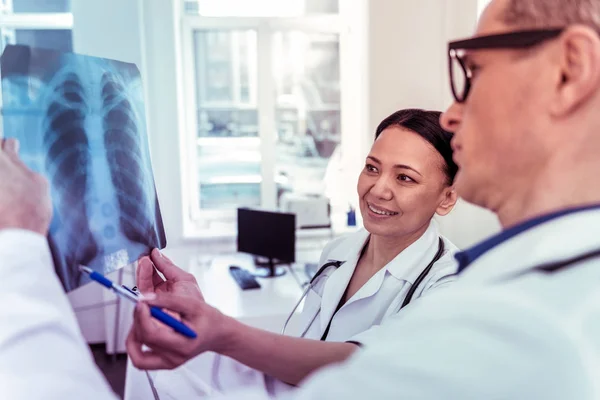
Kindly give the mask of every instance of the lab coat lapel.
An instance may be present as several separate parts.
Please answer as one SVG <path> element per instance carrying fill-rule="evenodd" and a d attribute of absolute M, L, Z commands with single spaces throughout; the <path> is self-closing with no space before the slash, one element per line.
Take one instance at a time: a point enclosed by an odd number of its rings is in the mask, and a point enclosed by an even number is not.
<path fill-rule="evenodd" d="M 500 281 L 524 272 L 538 265 L 565 259 L 576 256 L 600 247 L 598 240 L 600 236 L 600 210 L 589 210 L 568 215 L 546 222 L 527 231 L 523 232 L 491 249 L 476 260 L 462 273 L 459 282 L 470 282 L 474 281 L 485 282 Z M 584 234 L 567 234 L 570 232 L 584 232 Z"/>
<path fill-rule="evenodd" d="M 368 234 L 358 236 L 356 241 L 348 243 L 349 250 L 346 255 L 345 260 L 338 256 L 339 261 L 345 261 L 337 270 L 330 275 L 325 284 L 321 304 L 320 320 L 321 334 L 324 332 L 336 309 L 349 283 L 357 264 L 362 249 L 369 236 Z"/>
<path fill-rule="evenodd" d="M 376 294 L 380 289 L 383 283 L 385 276 L 386 270 L 384 268 L 372 276 L 348 301 L 344 304 L 342 308 L 345 308 L 351 304 L 358 301 L 372 296 Z"/>
<path fill-rule="evenodd" d="M 438 251 L 439 245 L 439 233 L 436 222 L 432 220 L 427 230 L 413 243 L 396 256 L 386 267 L 387 271 L 398 280 L 404 282 L 408 282 L 414 284 L 418 277 L 433 259 Z"/>
<path fill-rule="evenodd" d="M 418 276 L 427 265 L 428 260 L 432 259 L 437 251 L 439 233 L 433 220 L 430 225 L 423 235 L 399 254 L 382 269 L 367 281 L 344 306 L 345 307 L 354 302 L 373 296 L 380 290 L 385 278 L 386 273 L 389 273 L 401 282 L 407 282 L 414 283 Z"/>

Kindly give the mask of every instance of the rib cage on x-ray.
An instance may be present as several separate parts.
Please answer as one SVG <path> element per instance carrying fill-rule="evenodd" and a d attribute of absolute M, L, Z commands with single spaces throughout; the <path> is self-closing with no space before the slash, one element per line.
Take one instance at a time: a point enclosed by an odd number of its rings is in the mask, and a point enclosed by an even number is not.
<path fill-rule="evenodd" d="M 98 248 L 90 229 L 87 217 L 86 195 L 90 158 L 89 143 L 85 128 L 85 120 L 88 107 L 83 86 L 77 76 L 73 73 L 68 73 L 60 85 L 56 87 L 55 94 L 46 111 L 45 122 L 44 144 L 47 150 L 46 165 L 51 180 L 63 201 L 58 202 L 59 212 L 64 221 L 65 234 L 70 245 L 63 253 L 67 266 L 60 266 L 60 270 L 77 264 L 86 265 L 94 259 L 98 252 Z M 74 284 L 80 275 L 71 271 L 63 274 L 69 276 L 70 284 Z"/>
<path fill-rule="evenodd" d="M 63 221 L 65 241 L 69 245 L 61 249 L 66 265 L 57 266 L 58 273 L 66 282 L 66 288 L 76 287 L 81 276 L 76 265 L 88 265 L 101 251 L 87 221 L 90 215 L 88 196 L 91 177 L 90 137 L 86 129 L 86 120 L 95 99 L 90 96 L 98 96 L 102 109 L 102 133 L 106 157 L 105 164 L 109 171 L 119 209 L 119 225 L 124 236 L 133 242 L 143 244 L 151 248 L 160 246 L 152 218 L 152 208 L 146 195 L 144 176 L 144 162 L 140 148 L 137 118 L 122 84 L 110 73 L 103 74 L 99 87 L 86 89 L 76 74 L 71 72 L 66 74 L 56 87 L 45 113 L 44 129 L 44 146 L 47 150 L 46 167 L 53 186 L 62 200 L 57 202 L 58 212 Z"/>
<path fill-rule="evenodd" d="M 151 205 L 145 194 L 148 191 L 143 188 L 148 183 L 144 181 L 143 166 L 144 162 L 139 145 L 138 121 L 130 101 L 126 96 L 126 91 L 115 75 L 106 72 L 102 77 L 101 83 L 102 89 L 104 140 L 113 185 L 115 189 L 120 210 L 119 224 L 124 235 L 133 242 L 142 243 L 152 248 L 159 246 L 159 241 L 151 216 Z"/>
<path fill-rule="evenodd" d="M 3 105 L 2 126 L 5 136 L 19 139 L 21 158 L 28 167 L 48 179 L 54 211 L 48 232 L 48 240 L 57 273 L 66 292 L 89 282 L 89 277 L 81 273 L 78 267 L 83 264 L 105 275 L 134 262 L 155 247 L 163 249 L 167 244 L 153 176 L 146 125 L 143 86 L 139 70 L 134 64 L 120 61 L 18 45 L 6 45 L 0 59 L 0 73 Z"/>

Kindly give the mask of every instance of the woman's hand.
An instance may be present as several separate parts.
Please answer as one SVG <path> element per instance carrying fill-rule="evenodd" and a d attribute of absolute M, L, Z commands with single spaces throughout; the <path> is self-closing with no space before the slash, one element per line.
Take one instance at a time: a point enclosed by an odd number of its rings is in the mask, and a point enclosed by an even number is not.
<path fill-rule="evenodd" d="M 196 280 L 193 275 L 184 271 L 175 265 L 171 260 L 161 253 L 158 249 L 154 249 L 149 256 L 140 259 L 136 273 L 136 283 L 139 291 L 145 296 L 154 293 L 165 293 L 188 294 L 194 296 L 199 296 L 203 299 L 202 295 Z M 164 279 L 159 275 L 158 270 L 164 277 Z"/>
<path fill-rule="evenodd" d="M 229 319 L 213 307 L 206 303 L 194 277 L 176 266 L 167 258 L 155 249 L 150 256 L 140 260 L 137 275 L 138 286 L 145 299 L 138 304 L 134 312 L 134 322 L 127 339 L 127 351 L 134 365 L 141 369 L 173 369 L 204 351 L 217 351 L 226 337 L 225 328 Z M 194 339 L 187 338 L 176 332 L 171 328 L 150 316 L 150 305 L 166 309 L 196 332 L 198 336 Z M 167 280 L 162 279 L 156 270 L 160 271 Z M 144 344 L 149 350 L 143 349 Z"/>

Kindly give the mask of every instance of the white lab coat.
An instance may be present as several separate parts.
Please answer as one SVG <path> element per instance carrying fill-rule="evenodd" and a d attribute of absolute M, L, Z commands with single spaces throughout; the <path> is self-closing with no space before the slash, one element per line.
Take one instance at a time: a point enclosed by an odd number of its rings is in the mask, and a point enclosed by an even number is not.
<path fill-rule="evenodd" d="M 0 230 L 0 275 L 2 282 L 0 293 L 0 400 L 16 400 L 117 399 L 95 364 L 89 349 L 82 336 L 72 309 L 55 274 L 46 238 L 28 231 L 12 230 Z"/>
<path fill-rule="evenodd" d="M 319 266 L 331 261 L 344 261 L 339 268 L 329 267 L 315 283 L 314 288 L 309 291 L 302 312 L 292 318 L 298 318 L 298 331 L 285 331 L 290 335 L 299 336 L 309 327 L 304 337 L 317 340 L 321 338 L 331 319 L 331 324 L 326 341 L 352 341 L 355 336 L 362 334 L 398 313 L 407 293 L 420 274 L 433 259 L 438 251 L 440 234 L 433 220 L 425 233 L 378 272 L 350 299 L 335 313 L 337 307 L 355 270 L 361 251 L 370 236 L 365 229 L 329 242 L 322 253 Z M 283 393 L 292 387 L 226 357 L 205 354 L 172 371 L 152 372 L 155 386 L 162 399 L 180 399 L 211 395 L 241 387 L 259 387 L 267 393 Z M 433 289 L 447 285 L 454 280 L 457 264 L 453 256 L 457 249 L 449 240 L 443 238 L 445 249 L 441 257 L 432 267 L 413 295 L 412 302 Z M 125 399 L 130 400 L 146 399 L 151 394 L 145 374 L 128 365 Z"/>
<path fill-rule="evenodd" d="M 356 338 L 364 344 L 364 348 L 343 365 L 325 369 L 305 381 L 299 389 L 278 398 L 289 400 L 342 399 L 460 399 L 587 400 L 600 399 L 600 258 L 592 259 L 552 274 L 530 272 L 533 267 L 549 262 L 567 259 L 600 248 L 600 209 L 567 215 L 544 223 L 517 235 L 486 252 L 462 273 L 456 283 L 447 289 L 433 293 L 379 327 Z M 219 399 L 256 400 L 267 398 L 262 392 L 246 390 Z"/>
<path fill-rule="evenodd" d="M 600 259 L 593 259 L 554 274 L 527 273 L 532 267 L 546 262 L 565 259 L 600 247 L 600 210 L 568 215 L 545 223 L 518 235 L 490 250 L 473 263 L 452 287 L 429 294 L 361 339 L 365 347 L 344 364 L 324 369 L 305 381 L 298 390 L 284 394 L 281 398 L 288 400 L 332 399 L 567 399 L 590 400 L 600 398 L 598 374 L 600 370 Z M 41 236 L 4 230 L 0 235 L 0 268 L 3 284 L 0 296 L 0 386 L 3 399 L 115 399 L 95 366 L 76 326 L 73 314 L 54 274 L 47 248 Z M 245 390 L 225 397 L 240 400 L 266 399 L 264 391 Z"/>
<path fill-rule="evenodd" d="M 331 324 L 326 341 L 352 341 L 354 336 L 367 331 L 372 327 L 381 324 L 385 319 L 398 313 L 408 292 L 417 278 L 437 254 L 440 234 L 434 221 L 419 239 L 393 259 L 390 263 L 377 273 L 350 299 L 336 313 L 335 311 L 348 285 L 356 267 L 361 251 L 369 237 L 369 233 L 364 229 L 352 234 L 334 240 L 326 246 L 321 256 L 319 266 L 331 261 L 344 261 L 340 268 L 331 267 L 324 272 L 326 278 L 317 280 L 314 290 L 310 290 L 300 317 L 299 330 L 291 334 L 298 337 L 317 313 L 316 318 L 306 333 L 305 338 L 317 339 L 321 338 L 331 319 Z M 447 239 L 442 237 L 445 249 L 440 259 L 433 265 L 431 270 L 414 293 L 412 302 L 432 289 L 447 285 L 455 280 L 457 265 L 454 255 L 458 249 Z"/>

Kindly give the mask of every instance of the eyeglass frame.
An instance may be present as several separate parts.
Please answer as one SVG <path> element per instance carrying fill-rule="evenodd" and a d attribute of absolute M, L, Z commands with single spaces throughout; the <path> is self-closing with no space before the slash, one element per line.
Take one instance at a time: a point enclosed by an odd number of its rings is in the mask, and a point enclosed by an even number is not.
<path fill-rule="evenodd" d="M 561 28 L 526 30 L 522 30 L 505 33 L 481 36 L 449 42 L 448 47 L 448 60 L 450 84 L 451 89 L 454 99 L 459 103 L 465 103 L 471 88 L 471 81 L 472 77 L 462 60 L 457 53 L 458 50 L 510 49 L 523 49 L 532 47 L 559 36 L 566 28 Z M 463 71 L 465 79 L 463 95 L 459 97 L 455 87 L 453 75 L 453 59 L 456 59 Z"/>

